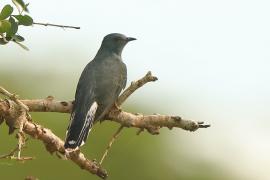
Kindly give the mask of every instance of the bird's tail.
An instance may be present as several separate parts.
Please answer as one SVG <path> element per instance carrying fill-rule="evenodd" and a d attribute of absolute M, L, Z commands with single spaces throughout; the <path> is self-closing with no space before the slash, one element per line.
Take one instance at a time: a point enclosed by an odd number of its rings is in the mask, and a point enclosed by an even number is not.
<path fill-rule="evenodd" d="M 96 102 L 95 101 L 87 112 L 88 113 L 76 112 L 76 110 L 73 111 L 70 118 L 70 124 L 67 131 L 67 134 L 64 146 L 65 148 L 66 149 L 71 148 L 69 149 L 74 149 L 80 146 L 84 145 L 84 144 L 93 125 L 95 117 L 95 114 L 98 106 Z"/>

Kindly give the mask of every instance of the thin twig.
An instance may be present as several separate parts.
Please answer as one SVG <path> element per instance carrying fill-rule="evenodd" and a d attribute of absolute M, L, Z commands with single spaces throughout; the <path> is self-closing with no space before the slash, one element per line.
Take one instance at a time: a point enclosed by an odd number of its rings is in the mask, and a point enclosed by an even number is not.
<path fill-rule="evenodd" d="M 121 130 L 125 127 L 121 125 L 112 137 L 103 155 L 101 159 L 99 164 L 101 165 L 103 162 L 108 153 L 109 150 L 114 142 L 120 134 Z"/>
<path fill-rule="evenodd" d="M 21 152 L 22 148 L 25 144 L 25 138 L 22 128 L 22 127 L 21 125 L 19 132 L 17 133 L 18 143 L 17 148 L 18 146 L 18 157 L 17 155 L 18 159 L 21 159 Z"/>
<path fill-rule="evenodd" d="M 33 157 L 23 156 L 20 155 L 20 152 L 22 148 L 25 148 L 24 144 L 21 144 L 20 146 L 19 142 L 16 147 L 7 154 L 3 155 L 0 155 L 0 159 L 8 158 L 10 159 L 14 159 L 20 161 L 31 160 L 35 159 Z M 18 152 L 18 156 L 16 158 L 15 153 Z M 24 141 L 26 141 L 25 138 Z"/>
<path fill-rule="evenodd" d="M 144 77 L 136 81 L 133 81 L 129 87 L 127 88 L 126 89 L 118 98 L 116 104 L 119 106 L 121 106 L 126 99 L 135 91 L 139 88 L 143 86 L 145 84 L 149 82 L 153 82 L 157 80 L 158 80 L 158 78 L 154 76 L 153 77 L 151 71 L 149 71 Z"/>
<path fill-rule="evenodd" d="M 68 28 L 79 29 L 81 28 L 76 26 L 60 25 L 48 23 L 41 23 L 35 22 L 32 24 L 36 25 L 51 26 L 64 28 Z"/>
<path fill-rule="evenodd" d="M 10 151 L 10 153 L 3 155 L 0 156 L 0 159 L 2 159 L 14 156 L 14 154 L 18 151 L 18 147 L 17 145 L 15 149 L 14 147 L 14 149 Z"/>
<path fill-rule="evenodd" d="M 17 104 L 23 109 L 27 111 L 29 111 L 29 108 L 23 103 L 19 100 L 17 95 L 15 94 L 13 94 L 7 91 L 7 90 L 0 86 L 0 93 L 8 97 L 9 98 Z"/>

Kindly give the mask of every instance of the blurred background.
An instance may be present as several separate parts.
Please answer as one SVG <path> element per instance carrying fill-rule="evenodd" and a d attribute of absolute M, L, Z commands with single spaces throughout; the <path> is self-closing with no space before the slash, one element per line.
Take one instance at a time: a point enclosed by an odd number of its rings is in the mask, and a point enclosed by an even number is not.
<path fill-rule="evenodd" d="M 174 0 L 145 0 L 130 1 L 118 0 L 112 1 L 98 0 L 88 1 L 76 0 L 55 1 L 49 0 L 40 2 L 28 0 L 30 13 L 36 22 L 81 26 L 81 30 L 66 29 L 38 26 L 21 28 L 20 34 L 26 38 L 25 44 L 31 51 L 26 51 L 12 43 L 0 47 L 0 85 L 26 99 L 44 98 L 51 94 L 57 99 L 72 100 L 80 74 L 86 64 L 94 57 L 104 36 L 109 33 L 118 32 L 137 38 L 138 40 L 128 44 L 123 53 L 123 57 L 128 69 L 128 83 L 141 77 L 149 70 L 160 79 L 156 82 L 148 84 L 134 93 L 123 106 L 124 110 L 148 114 L 154 113 L 179 115 L 184 118 L 211 123 L 211 128 L 190 132 L 175 128 L 171 130 L 164 128 L 157 137 L 146 133 L 136 136 L 136 129 L 125 129 L 110 151 L 103 165 L 109 174 L 109 179 L 116 180 L 128 179 L 133 180 L 141 179 L 170 180 L 270 180 L 269 169 L 270 165 L 269 120 L 270 94 L 269 77 L 270 39 L 269 10 L 270 2 L 261 0 L 255 1 L 233 0 L 222 1 L 208 0 L 203 1 L 197 0 L 184 1 Z M 61 160 L 47 152 L 40 141 L 29 139 L 27 148 L 22 153 L 26 156 L 35 156 L 35 160 L 22 163 L 9 160 L 0 160 L 0 177 L 7 179 L 22 179 L 31 174 L 41 180 L 50 179 L 99 179 L 70 162 Z M 82 151 L 91 159 L 100 159 L 112 135 L 120 125 L 112 122 L 96 125 Z M 69 114 L 49 113 L 32 113 L 33 119 L 44 126 L 49 128 L 63 139 L 69 119 Z M 9 152 L 17 144 L 14 135 L 8 136 L 6 124 L 0 127 L 0 155 Z M 1 0 L 0 7 L 12 2 L 9 0 Z"/>

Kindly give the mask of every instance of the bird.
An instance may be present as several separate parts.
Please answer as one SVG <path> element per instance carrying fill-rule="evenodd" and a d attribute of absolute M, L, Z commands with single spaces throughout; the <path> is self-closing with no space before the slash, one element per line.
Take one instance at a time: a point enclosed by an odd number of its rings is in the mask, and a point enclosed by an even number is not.
<path fill-rule="evenodd" d="M 125 64 L 122 60 L 121 56 L 123 49 L 127 43 L 137 39 L 132 37 L 128 37 L 119 33 L 112 33 L 105 36 L 97 53 L 93 60 L 88 63 L 81 74 L 77 85 L 74 102 L 66 135 L 64 146 L 65 150 L 74 150 L 85 144 L 89 133 L 94 123 L 104 120 L 104 116 L 108 113 L 110 109 L 115 103 L 121 91 L 125 88 L 127 80 L 127 69 Z"/>

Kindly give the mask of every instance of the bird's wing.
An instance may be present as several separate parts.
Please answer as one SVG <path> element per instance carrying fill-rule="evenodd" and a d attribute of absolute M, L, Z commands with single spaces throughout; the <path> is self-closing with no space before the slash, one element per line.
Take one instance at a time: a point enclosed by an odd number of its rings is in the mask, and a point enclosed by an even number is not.
<path fill-rule="evenodd" d="M 119 63 L 121 64 L 113 64 L 118 67 L 113 68 L 111 68 L 116 70 L 113 77 L 111 75 L 110 80 L 110 85 L 107 87 L 111 88 L 107 90 L 101 89 L 100 88 L 99 92 L 104 91 L 106 91 L 106 93 L 102 93 L 103 95 L 102 99 L 107 99 L 105 100 L 107 101 L 100 105 L 97 113 L 96 120 L 100 120 L 102 121 L 104 117 L 109 111 L 114 104 L 118 97 L 121 91 L 125 88 L 127 80 L 127 70 L 126 65 L 122 62 Z"/>
<path fill-rule="evenodd" d="M 123 82 L 121 89 L 122 88 L 121 90 L 124 90 L 125 86 L 126 88 L 127 80 L 127 69 L 125 64 L 124 64 L 121 69 L 122 69 L 122 74 L 121 72 L 122 76 Z M 121 92 L 120 90 L 119 94 Z"/>
<path fill-rule="evenodd" d="M 98 106 L 97 102 L 95 100 L 95 91 L 96 85 L 95 74 L 94 72 L 95 66 L 94 64 L 90 62 L 85 68 L 82 74 L 78 83 L 76 92 L 74 105 L 73 108 L 70 119 L 70 123 L 68 127 L 67 134 L 64 147 L 73 149 L 79 146 L 83 145 L 93 124 L 95 118 L 95 114 Z"/>

